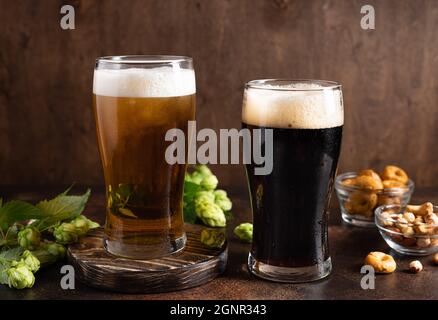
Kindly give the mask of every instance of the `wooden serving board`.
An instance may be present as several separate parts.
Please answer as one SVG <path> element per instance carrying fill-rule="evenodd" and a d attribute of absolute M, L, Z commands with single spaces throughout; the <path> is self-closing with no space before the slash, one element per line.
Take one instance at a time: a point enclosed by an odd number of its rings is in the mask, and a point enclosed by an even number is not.
<path fill-rule="evenodd" d="M 103 229 L 99 228 L 91 232 L 78 243 L 70 246 L 67 252 L 68 258 L 75 270 L 75 274 L 78 280 L 89 286 L 118 292 L 137 293 L 153 293 L 175 291 L 201 285 L 213 279 L 225 271 L 227 260 L 227 245 L 226 241 L 221 249 L 214 249 L 204 246 L 200 241 L 200 233 L 205 227 L 196 225 L 186 224 L 185 228 L 187 237 L 186 247 L 181 251 L 166 257 L 148 260 L 135 260 L 117 257 L 106 252 L 103 247 Z"/>

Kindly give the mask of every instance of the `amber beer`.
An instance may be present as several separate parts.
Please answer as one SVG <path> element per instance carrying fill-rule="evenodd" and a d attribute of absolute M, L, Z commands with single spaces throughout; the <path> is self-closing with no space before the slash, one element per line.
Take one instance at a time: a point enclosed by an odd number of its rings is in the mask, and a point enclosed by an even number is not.
<path fill-rule="evenodd" d="M 331 263 L 328 246 L 327 211 L 342 140 L 343 116 L 342 93 L 339 85 L 333 82 L 317 81 L 261 80 L 248 83 L 246 87 L 243 108 L 243 128 L 273 131 L 273 171 L 267 175 L 254 175 L 256 165 L 251 163 L 246 166 L 253 213 L 254 231 L 252 248 L 248 261 L 249 269 L 257 276 L 271 280 L 285 282 L 304 282 L 316 280 L 327 276 L 331 270 Z"/>
<path fill-rule="evenodd" d="M 167 164 L 165 157 L 165 150 L 171 142 L 165 140 L 166 131 L 175 128 L 183 130 L 187 137 L 188 121 L 195 119 L 195 76 L 190 58 L 161 56 L 134 56 L 132 57 L 111 57 L 98 59 L 94 75 L 93 101 L 99 145 L 106 186 L 107 209 L 104 246 L 110 253 L 130 258 L 143 259 L 158 257 L 173 253 L 183 248 L 185 244 L 185 235 L 183 226 L 182 203 L 184 176 L 186 168 L 185 164 Z"/>

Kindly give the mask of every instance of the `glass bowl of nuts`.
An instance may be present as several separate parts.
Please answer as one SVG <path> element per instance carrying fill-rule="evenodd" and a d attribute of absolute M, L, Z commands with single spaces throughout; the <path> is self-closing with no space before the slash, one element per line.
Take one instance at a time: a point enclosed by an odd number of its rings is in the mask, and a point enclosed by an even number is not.
<path fill-rule="evenodd" d="M 399 253 L 409 255 L 429 255 L 438 252 L 438 206 L 434 206 L 429 202 L 419 205 L 408 205 L 404 207 L 392 204 L 379 206 L 375 211 L 375 222 L 383 238 L 392 249 Z"/>
<path fill-rule="evenodd" d="M 339 203 L 343 220 L 349 224 L 364 227 L 374 227 L 374 212 L 376 208 L 382 205 L 391 205 L 389 204 L 400 205 L 403 209 L 409 202 L 414 189 L 414 183 L 401 168 L 394 166 L 386 166 L 382 174 L 378 174 L 372 169 L 363 170 L 359 172 L 349 172 L 338 175 L 335 180 L 335 189 Z"/>

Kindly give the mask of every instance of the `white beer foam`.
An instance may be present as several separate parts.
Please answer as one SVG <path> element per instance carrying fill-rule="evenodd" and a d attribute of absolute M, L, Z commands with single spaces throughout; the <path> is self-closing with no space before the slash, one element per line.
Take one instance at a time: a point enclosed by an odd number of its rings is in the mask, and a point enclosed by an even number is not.
<path fill-rule="evenodd" d="M 340 90 L 325 89 L 318 84 L 296 83 L 294 84 L 277 86 L 265 85 L 261 88 L 248 88 L 245 93 L 242 115 L 243 122 L 247 124 L 259 126 L 278 128 L 315 129 L 331 128 L 343 125 L 344 121 L 344 114 L 342 100 L 342 94 Z M 265 90 L 267 89 L 276 89 L 274 90 Z"/>
<path fill-rule="evenodd" d="M 143 97 L 170 97 L 190 95 L 196 93 L 195 74 L 193 70 L 186 69 L 182 69 L 175 67 L 158 67 L 160 68 L 143 69 L 137 68 L 119 69 L 115 70 L 111 69 L 103 69 L 95 70 L 94 74 L 93 89 L 93 93 L 97 95 L 116 97 L 130 97 L 134 98 Z"/>

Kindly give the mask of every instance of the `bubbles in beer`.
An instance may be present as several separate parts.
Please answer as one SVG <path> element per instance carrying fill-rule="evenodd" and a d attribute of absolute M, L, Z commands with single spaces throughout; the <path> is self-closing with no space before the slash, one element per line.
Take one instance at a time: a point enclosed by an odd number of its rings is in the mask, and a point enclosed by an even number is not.
<path fill-rule="evenodd" d="M 179 69 L 175 67 L 161 67 L 157 68 L 142 69 L 136 68 L 120 69 L 116 70 L 112 69 L 103 69 L 95 70 L 94 76 L 93 93 L 100 96 L 142 98 L 143 97 L 173 97 L 190 95 L 196 93 L 195 78 L 195 74 L 193 70 L 185 69 Z"/>
<path fill-rule="evenodd" d="M 311 129 L 318 129 L 342 126 L 344 121 L 343 111 L 342 96 L 341 90 L 333 90 L 330 88 L 326 88 L 316 83 L 290 83 L 283 85 L 277 85 L 265 84 L 255 87 L 250 87 L 246 89 L 243 105 L 242 118 L 244 123 L 257 126 L 280 128 Z"/>

